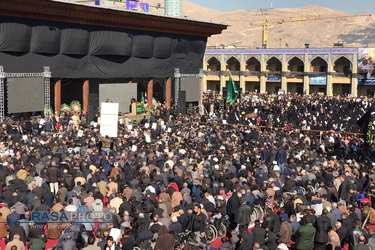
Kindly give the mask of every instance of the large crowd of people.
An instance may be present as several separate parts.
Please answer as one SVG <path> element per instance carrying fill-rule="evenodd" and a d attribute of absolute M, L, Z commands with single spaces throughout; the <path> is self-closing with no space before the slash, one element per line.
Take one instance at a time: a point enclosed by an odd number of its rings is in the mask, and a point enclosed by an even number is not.
<path fill-rule="evenodd" d="M 31 121 L 6 119 L 0 128 L 0 208 L 0 237 L 7 242 L 6 250 L 30 249 L 35 250 L 48 248 L 53 241 L 55 249 L 113 250 L 148 249 L 162 250 L 183 249 L 218 249 L 223 250 L 274 249 L 375 249 L 375 151 L 364 147 L 364 141 L 356 121 L 372 106 L 373 100 L 363 97 L 308 95 L 273 95 L 248 93 L 237 99 L 232 106 L 226 107 L 217 95 L 208 95 L 204 102 L 205 115 L 192 114 L 180 115 L 175 107 L 169 108 L 161 104 L 149 119 L 145 117 L 137 123 L 125 118 L 119 122 L 118 137 L 101 136 L 98 121 L 88 121 L 77 114 L 62 114 L 46 118 L 38 117 Z M 37 224 L 29 216 L 34 211 L 41 212 L 53 211 L 86 214 L 97 212 L 105 213 L 108 220 Z M 208 227 L 228 220 L 225 229 L 216 241 L 208 242 Z M 254 212 L 258 207 L 264 211 L 260 217 Z"/>

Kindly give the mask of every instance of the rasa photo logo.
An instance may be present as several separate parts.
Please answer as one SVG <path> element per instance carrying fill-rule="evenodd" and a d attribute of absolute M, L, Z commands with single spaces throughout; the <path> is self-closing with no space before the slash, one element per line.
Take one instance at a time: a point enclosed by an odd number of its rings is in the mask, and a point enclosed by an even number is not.
<path fill-rule="evenodd" d="M 30 212 L 30 222 L 39 223 L 112 223 L 113 219 L 112 214 L 103 212 L 96 212 L 94 213 L 90 212 L 86 213 L 72 212 L 49 212 Z"/>

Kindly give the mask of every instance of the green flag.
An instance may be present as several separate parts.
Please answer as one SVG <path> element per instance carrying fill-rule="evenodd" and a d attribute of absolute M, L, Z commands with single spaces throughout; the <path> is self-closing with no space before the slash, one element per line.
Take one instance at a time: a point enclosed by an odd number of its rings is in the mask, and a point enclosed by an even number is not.
<path fill-rule="evenodd" d="M 144 96 L 142 92 L 141 101 L 141 106 L 143 112 L 144 110 Z"/>
<path fill-rule="evenodd" d="M 238 91 L 236 86 L 232 78 L 231 74 L 229 74 L 229 80 L 227 88 L 227 103 L 229 103 L 229 105 L 232 105 L 235 101 L 238 96 Z"/>

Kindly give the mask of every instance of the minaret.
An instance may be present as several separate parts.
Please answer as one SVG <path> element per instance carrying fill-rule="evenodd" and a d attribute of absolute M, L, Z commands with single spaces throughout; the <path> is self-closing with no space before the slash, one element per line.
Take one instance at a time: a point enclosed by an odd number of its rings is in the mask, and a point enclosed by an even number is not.
<path fill-rule="evenodd" d="M 182 0 L 165 0 L 165 15 L 175 17 L 182 17 Z"/>

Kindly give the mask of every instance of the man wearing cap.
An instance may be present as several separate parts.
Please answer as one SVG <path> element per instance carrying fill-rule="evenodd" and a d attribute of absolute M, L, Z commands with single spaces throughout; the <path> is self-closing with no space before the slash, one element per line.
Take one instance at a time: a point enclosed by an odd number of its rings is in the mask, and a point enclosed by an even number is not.
<path fill-rule="evenodd" d="M 247 172 L 246 167 L 245 165 L 241 165 L 241 168 L 238 172 L 237 176 L 238 178 L 243 177 L 244 177 L 246 178 L 248 174 L 248 170 Z"/>

